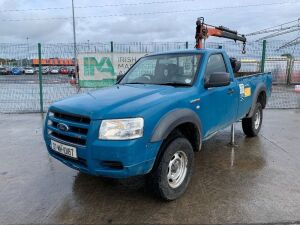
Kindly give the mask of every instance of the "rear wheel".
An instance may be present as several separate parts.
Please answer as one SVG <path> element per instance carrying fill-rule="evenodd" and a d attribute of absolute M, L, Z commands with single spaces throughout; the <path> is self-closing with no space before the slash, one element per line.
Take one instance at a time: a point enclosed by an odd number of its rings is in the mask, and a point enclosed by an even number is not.
<path fill-rule="evenodd" d="M 253 115 L 251 118 L 246 118 L 242 119 L 242 127 L 244 132 L 248 137 L 252 137 L 257 136 L 261 128 L 263 116 L 262 106 L 261 103 L 257 102 L 256 105 Z"/>
<path fill-rule="evenodd" d="M 154 192 L 162 198 L 166 200 L 174 200 L 181 196 L 185 191 L 191 178 L 193 168 L 194 154 L 193 149 L 190 143 L 186 138 L 182 137 L 177 137 L 170 142 L 166 145 L 164 150 L 157 165 L 154 169 L 149 176 L 148 182 L 151 186 Z"/>

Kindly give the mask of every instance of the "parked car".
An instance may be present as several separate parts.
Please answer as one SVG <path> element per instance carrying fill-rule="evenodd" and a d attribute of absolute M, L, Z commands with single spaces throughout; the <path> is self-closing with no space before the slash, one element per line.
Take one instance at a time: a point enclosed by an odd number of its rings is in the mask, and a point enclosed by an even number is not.
<path fill-rule="evenodd" d="M 55 67 L 53 68 L 51 68 L 50 73 L 51 74 L 58 74 L 59 73 L 59 69 Z"/>
<path fill-rule="evenodd" d="M 0 66 L 0 75 L 9 75 L 10 73 L 10 72 L 9 68 L 4 66 Z"/>
<path fill-rule="evenodd" d="M 42 74 L 48 74 L 49 72 L 49 67 L 43 67 L 42 70 Z"/>
<path fill-rule="evenodd" d="M 116 178 L 124 178 L 132 176 L 147 174 L 147 182 L 161 198 L 168 200 L 174 200 L 184 193 L 192 176 L 194 158 L 194 154 L 200 150 L 203 142 L 211 137 L 219 131 L 241 120 L 244 133 L 250 137 L 257 136 L 262 126 L 263 111 L 271 94 L 272 80 L 271 73 L 249 73 L 238 72 L 240 64 L 235 59 L 230 59 L 223 49 L 199 49 L 197 50 L 184 50 L 144 56 L 131 67 L 125 75 L 120 76 L 116 85 L 61 100 L 51 105 L 45 121 L 44 130 L 44 137 L 49 154 L 71 168 L 90 174 Z"/>
<path fill-rule="evenodd" d="M 24 74 L 29 75 L 33 75 L 34 73 L 35 72 L 33 67 L 25 67 L 24 70 Z"/>
<path fill-rule="evenodd" d="M 69 74 L 69 70 L 65 67 L 61 67 L 59 70 L 60 75 L 61 74 L 65 74 L 63 75 L 68 74 Z"/>
<path fill-rule="evenodd" d="M 12 73 L 12 68 L 14 67 L 8 66 L 7 69 L 9 75 L 13 74 Z"/>
<path fill-rule="evenodd" d="M 34 67 L 34 73 L 37 74 L 39 73 L 39 67 Z"/>
<path fill-rule="evenodd" d="M 21 67 L 13 67 L 11 70 L 11 74 L 14 75 L 22 75 L 24 71 L 25 70 Z"/>
<path fill-rule="evenodd" d="M 75 75 L 75 69 L 74 68 L 70 68 L 69 71 L 69 76 L 71 76 Z"/>

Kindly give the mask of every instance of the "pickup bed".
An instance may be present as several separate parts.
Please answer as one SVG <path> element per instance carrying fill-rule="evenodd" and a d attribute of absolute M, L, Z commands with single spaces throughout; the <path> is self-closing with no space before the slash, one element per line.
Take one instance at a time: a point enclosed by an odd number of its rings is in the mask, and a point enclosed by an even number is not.
<path fill-rule="evenodd" d="M 261 127 L 263 115 L 263 110 L 271 93 L 272 77 L 270 73 L 247 74 L 239 73 L 223 49 L 202 49 L 200 50 L 187 50 L 148 55 L 138 60 L 118 82 L 113 86 L 87 93 L 70 97 L 52 104 L 49 108 L 45 122 L 44 137 L 49 154 L 70 167 L 85 173 L 116 178 L 125 178 L 131 176 L 147 174 L 147 180 L 155 192 L 164 199 L 169 200 L 175 199 L 182 195 L 186 189 L 191 178 L 194 160 L 194 153 L 200 150 L 202 142 L 218 131 L 229 126 L 237 121 L 241 120 L 244 133 L 248 136 L 253 137 L 257 135 Z"/>

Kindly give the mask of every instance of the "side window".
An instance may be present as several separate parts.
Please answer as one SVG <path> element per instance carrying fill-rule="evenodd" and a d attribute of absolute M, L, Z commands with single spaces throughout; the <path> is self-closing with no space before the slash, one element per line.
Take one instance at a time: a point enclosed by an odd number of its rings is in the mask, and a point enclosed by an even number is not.
<path fill-rule="evenodd" d="M 211 55 L 208 60 L 205 73 L 205 83 L 207 80 L 209 75 L 215 72 L 227 72 L 226 67 L 222 54 L 213 54 L 215 55 Z"/>

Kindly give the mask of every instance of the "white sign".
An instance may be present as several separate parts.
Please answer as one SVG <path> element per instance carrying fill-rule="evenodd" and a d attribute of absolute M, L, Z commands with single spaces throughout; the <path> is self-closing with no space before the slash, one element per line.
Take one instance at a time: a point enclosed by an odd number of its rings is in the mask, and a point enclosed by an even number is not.
<path fill-rule="evenodd" d="M 103 87 L 112 85 L 115 83 L 117 75 L 123 74 L 140 58 L 146 54 L 144 53 L 81 53 L 78 55 L 79 69 L 79 85 L 82 87 Z"/>

